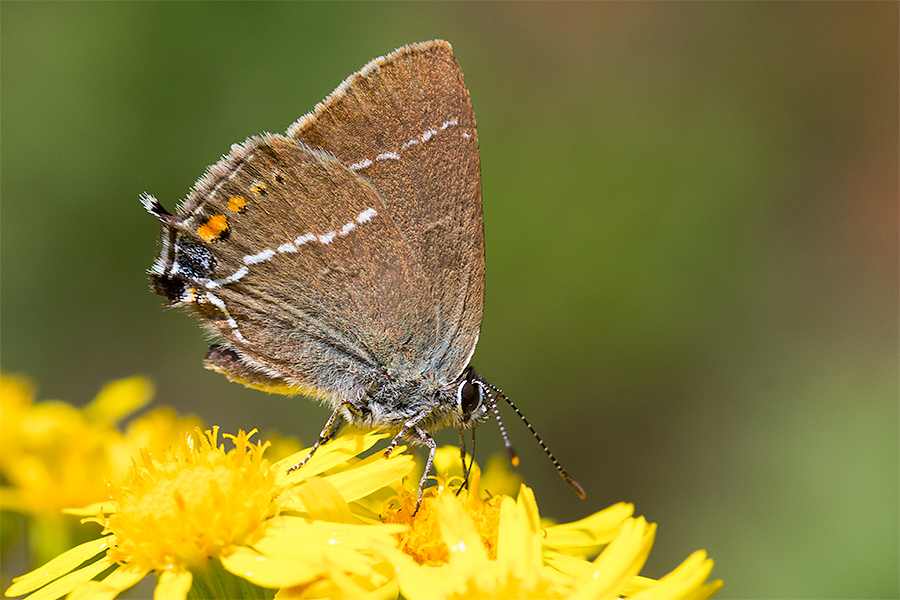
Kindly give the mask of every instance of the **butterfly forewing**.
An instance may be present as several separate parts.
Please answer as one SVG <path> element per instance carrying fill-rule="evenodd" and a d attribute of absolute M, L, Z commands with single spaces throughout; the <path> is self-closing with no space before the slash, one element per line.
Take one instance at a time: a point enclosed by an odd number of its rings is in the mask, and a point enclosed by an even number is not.
<path fill-rule="evenodd" d="M 428 281 L 428 298 L 409 296 L 397 297 L 396 314 L 431 312 L 438 323 L 435 337 L 418 336 L 409 351 L 430 361 L 425 367 L 444 380 L 454 380 L 467 365 L 476 344 L 482 318 L 484 290 L 484 243 L 481 203 L 481 180 L 475 119 L 462 74 L 448 43 L 437 41 L 407 46 L 372 62 L 344 82 L 331 96 L 287 130 L 289 135 L 311 147 L 331 154 L 372 185 L 378 192 Z M 424 301 L 428 306 L 409 306 Z"/>

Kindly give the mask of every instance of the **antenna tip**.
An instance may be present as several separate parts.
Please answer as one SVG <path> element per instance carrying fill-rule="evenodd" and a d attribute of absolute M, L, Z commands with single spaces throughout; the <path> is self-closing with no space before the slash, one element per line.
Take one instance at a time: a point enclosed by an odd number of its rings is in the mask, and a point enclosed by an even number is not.
<path fill-rule="evenodd" d="M 507 449 L 511 464 L 515 467 L 518 467 L 520 463 L 519 457 L 518 457 L 517 453 L 511 444 L 507 440 L 506 443 Z"/>
<path fill-rule="evenodd" d="M 562 474 L 564 479 L 582 500 L 586 498 L 586 494 L 583 488 L 573 479 L 565 474 Z"/>

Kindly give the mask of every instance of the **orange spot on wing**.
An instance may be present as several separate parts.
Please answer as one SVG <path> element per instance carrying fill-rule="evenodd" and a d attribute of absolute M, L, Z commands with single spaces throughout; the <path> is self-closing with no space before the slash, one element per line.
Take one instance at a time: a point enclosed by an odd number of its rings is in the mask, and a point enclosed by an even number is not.
<path fill-rule="evenodd" d="M 243 197 L 239 196 L 233 196 L 228 199 L 228 209 L 233 212 L 241 212 L 245 209 L 247 205 L 247 201 Z"/>
<path fill-rule="evenodd" d="M 211 242 L 221 238 L 229 229 L 226 216 L 222 215 L 216 215 L 211 217 L 197 229 L 197 234 L 206 241 Z"/>

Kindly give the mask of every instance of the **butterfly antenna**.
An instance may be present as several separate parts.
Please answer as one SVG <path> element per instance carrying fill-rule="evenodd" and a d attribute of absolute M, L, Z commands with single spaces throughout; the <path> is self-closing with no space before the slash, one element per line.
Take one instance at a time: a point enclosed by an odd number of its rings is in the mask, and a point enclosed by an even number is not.
<path fill-rule="evenodd" d="M 491 390 L 496 391 L 503 395 L 498 389 L 480 380 L 473 380 L 472 382 L 481 388 L 488 400 L 488 407 L 495 416 L 497 420 L 503 441 L 509 455 L 512 465 L 517 467 L 520 462 L 517 454 L 510 441 L 500 415 L 495 398 Z"/>
<path fill-rule="evenodd" d="M 580 498 L 584 499 L 586 495 L 583 489 L 565 470 L 523 414 L 507 396 L 498 388 L 486 382 L 481 383 L 494 392 L 499 397 L 506 401 L 527 427 L 551 461 L 554 466 L 562 477 L 573 489 Z M 502 423 L 500 423 L 501 432 L 507 445 L 507 449 L 514 453 L 506 437 L 506 433 L 503 427 Z M 492 407 L 496 415 L 499 423 L 499 414 L 496 408 L 495 400 Z M 514 466 L 518 466 L 518 458 L 512 459 L 513 454 L 510 455 Z M 493 394 L 488 394 L 493 402 Z"/>

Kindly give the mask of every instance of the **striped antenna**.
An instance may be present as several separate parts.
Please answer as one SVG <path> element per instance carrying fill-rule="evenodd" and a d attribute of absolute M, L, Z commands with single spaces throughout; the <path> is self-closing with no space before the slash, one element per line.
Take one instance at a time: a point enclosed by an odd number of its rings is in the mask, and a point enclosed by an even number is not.
<path fill-rule="evenodd" d="M 582 500 L 586 497 L 584 490 L 565 470 L 523 414 L 507 396 L 498 388 L 484 381 L 476 380 L 472 383 L 477 383 L 485 390 L 490 401 L 490 407 L 496 416 L 502 435 L 513 465 L 518 466 L 519 460 L 507 437 L 505 429 L 501 421 L 494 397 L 491 391 L 508 403 L 530 431 L 559 473 Z"/>
<path fill-rule="evenodd" d="M 484 381 L 479 379 L 473 379 L 472 383 L 479 386 L 487 399 L 487 405 L 489 409 L 496 417 L 503 441 L 509 455 L 512 465 L 517 467 L 520 461 L 516 452 L 510 441 L 500 415 L 492 390 L 496 391 L 501 395 L 503 394 L 498 389 Z"/>

